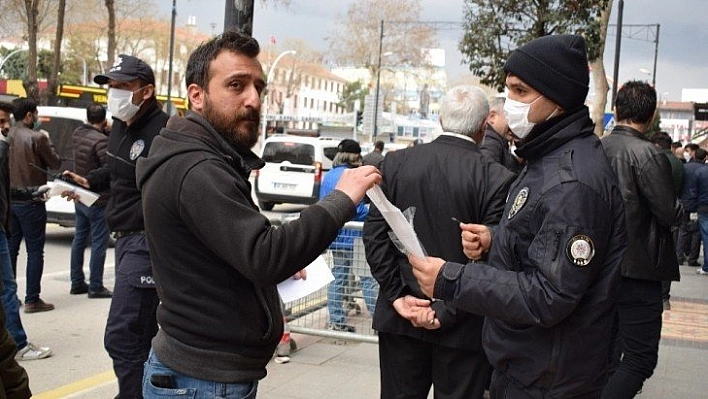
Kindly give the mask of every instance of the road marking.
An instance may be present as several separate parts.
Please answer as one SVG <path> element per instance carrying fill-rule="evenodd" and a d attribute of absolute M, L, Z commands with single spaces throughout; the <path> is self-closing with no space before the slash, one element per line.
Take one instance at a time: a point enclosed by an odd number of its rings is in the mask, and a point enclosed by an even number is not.
<path fill-rule="evenodd" d="M 116 377 L 113 370 L 99 374 L 74 382 L 70 384 L 37 394 L 32 396 L 35 399 L 51 399 L 66 398 L 67 396 L 90 390 L 115 381 Z"/>

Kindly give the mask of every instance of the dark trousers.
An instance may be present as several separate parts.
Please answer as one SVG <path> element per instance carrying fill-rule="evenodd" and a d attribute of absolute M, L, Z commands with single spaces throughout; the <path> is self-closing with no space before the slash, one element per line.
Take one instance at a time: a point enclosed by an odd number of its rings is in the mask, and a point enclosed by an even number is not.
<path fill-rule="evenodd" d="M 679 227 L 678 240 L 676 247 L 679 264 L 682 264 L 685 259 L 688 264 L 697 264 L 700 251 L 701 241 L 700 231 L 696 221 L 690 221 L 690 215 L 685 212 L 680 221 Z"/>
<path fill-rule="evenodd" d="M 24 238 L 27 255 L 25 303 L 34 303 L 39 302 L 44 264 L 44 250 L 47 218 L 45 202 L 24 202 L 20 203 L 12 203 L 11 233 L 8 243 L 12 265 L 12 270 L 17 279 L 17 260 L 22 239 Z"/>
<path fill-rule="evenodd" d="M 662 283 L 658 281 L 650 281 L 633 279 L 622 277 L 616 317 L 614 345 L 610 361 L 610 378 L 603 392 L 603 399 L 615 399 L 633 398 L 642 387 L 644 381 L 652 375 L 658 361 L 659 342 L 661 334 L 663 305 L 661 297 L 662 293 Z"/>
<path fill-rule="evenodd" d="M 381 398 L 390 399 L 426 399 L 432 385 L 434 389 L 434 397 L 438 399 L 459 398 L 482 398 L 488 384 L 491 368 L 483 351 L 479 351 L 451 348 L 426 342 L 406 336 L 379 332 L 379 352 L 381 387 Z"/>
<path fill-rule="evenodd" d="M 144 366 L 151 347 L 151 341 L 157 331 L 156 311 L 159 301 L 152 275 L 150 259 L 145 235 L 130 235 L 117 239 L 115 251 L 116 263 L 115 271 L 116 275 L 114 289 L 105 332 L 104 345 L 113 362 L 114 370 L 118 380 L 120 399 L 131 399 L 142 398 L 142 381 Z"/>

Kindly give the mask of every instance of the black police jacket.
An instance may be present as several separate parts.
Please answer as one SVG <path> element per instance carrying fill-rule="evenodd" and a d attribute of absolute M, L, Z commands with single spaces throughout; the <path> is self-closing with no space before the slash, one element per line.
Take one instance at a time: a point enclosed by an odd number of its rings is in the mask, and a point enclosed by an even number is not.
<path fill-rule="evenodd" d="M 619 187 L 593 128 L 586 107 L 573 113 L 560 115 L 537 126 L 519 146 L 516 152 L 529 162 L 511 188 L 502 219 L 493 237 L 488 262 L 464 265 L 447 262 L 439 274 L 435 286 L 434 296 L 462 309 L 487 316 L 483 332 L 484 348 L 494 368 L 534 397 L 599 397 L 605 384 L 615 304 L 620 281 L 620 264 L 626 245 L 624 208 Z"/>

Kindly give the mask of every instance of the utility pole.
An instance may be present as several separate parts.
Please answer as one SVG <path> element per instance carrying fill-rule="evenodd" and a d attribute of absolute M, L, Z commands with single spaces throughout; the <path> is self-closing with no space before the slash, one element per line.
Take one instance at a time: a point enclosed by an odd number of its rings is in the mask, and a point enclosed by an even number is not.
<path fill-rule="evenodd" d="M 230 29 L 235 29 L 252 37 L 254 10 L 254 0 L 225 0 L 224 32 Z"/>
<path fill-rule="evenodd" d="M 623 14 L 624 0 L 619 0 L 618 6 L 617 27 L 616 43 L 614 65 L 612 88 L 612 96 L 611 109 L 614 109 L 615 97 L 616 97 L 619 74 L 620 50 L 621 44 L 621 40 L 622 24 Z"/>
<path fill-rule="evenodd" d="M 171 29 L 170 37 L 169 54 L 168 78 L 167 83 L 167 90 L 166 113 L 171 116 L 175 113 L 174 107 L 171 98 L 171 94 L 173 74 L 173 60 L 174 46 L 175 32 L 176 14 L 177 16 L 176 7 L 176 0 L 173 0 L 172 8 Z"/>

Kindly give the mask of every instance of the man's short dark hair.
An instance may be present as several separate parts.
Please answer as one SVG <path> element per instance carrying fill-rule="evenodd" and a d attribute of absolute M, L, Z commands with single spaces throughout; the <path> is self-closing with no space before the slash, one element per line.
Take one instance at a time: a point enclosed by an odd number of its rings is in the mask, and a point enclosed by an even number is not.
<path fill-rule="evenodd" d="M 87 106 L 87 121 L 91 124 L 96 124 L 104 122 L 106 118 L 106 110 L 101 104 L 95 103 Z"/>
<path fill-rule="evenodd" d="M 688 143 L 690 144 L 686 144 L 684 148 L 689 150 L 695 152 L 700 148 L 698 144 L 692 143 Z"/>
<path fill-rule="evenodd" d="M 209 79 L 209 68 L 210 62 L 217 58 L 217 57 L 222 50 L 227 50 L 239 54 L 254 58 L 258 56 L 260 49 L 259 45 L 256 39 L 235 30 L 228 30 L 217 36 L 195 49 L 190 56 L 187 64 L 185 80 L 187 88 L 191 84 L 196 84 L 206 90 Z"/>
<path fill-rule="evenodd" d="M 698 148 L 695 152 L 695 154 L 694 159 L 698 161 L 703 162 L 705 159 L 707 155 L 707 151 L 702 148 Z"/>
<path fill-rule="evenodd" d="M 655 89 L 649 83 L 641 81 L 628 81 L 619 89 L 615 102 L 615 113 L 619 122 L 625 121 L 642 124 L 650 122 L 653 118 L 657 107 L 657 98 Z"/>
<path fill-rule="evenodd" d="M 384 142 L 379 140 L 375 142 L 374 148 L 380 151 L 383 151 L 385 144 Z"/>
<path fill-rule="evenodd" d="M 672 138 L 665 132 L 661 131 L 656 133 L 651 136 L 651 141 L 658 146 L 663 149 L 671 149 L 672 142 Z"/>
<path fill-rule="evenodd" d="M 683 146 L 683 145 L 680 141 L 676 141 L 671 143 L 671 149 L 673 150 L 677 148 L 682 148 Z"/>
<path fill-rule="evenodd" d="M 21 97 L 13 100 L 12 105 L 14 106 L 14 110 L 13 114 L 16 122 L 18 122 L 24 119 L 27 113 L 33 113 L 37 111 L 37 103 L 33 99 Z"/>
<path fill-rule="evenodd" d="M 13 115 L 14 109 L 13 105 L 11 103 L 3 101 L 1 101 L 0 104 L 0 110 L 5 112 L 10 115 Z"/>

